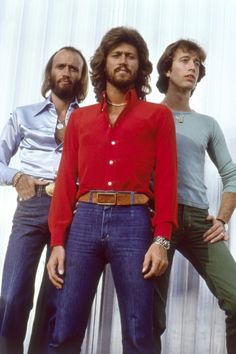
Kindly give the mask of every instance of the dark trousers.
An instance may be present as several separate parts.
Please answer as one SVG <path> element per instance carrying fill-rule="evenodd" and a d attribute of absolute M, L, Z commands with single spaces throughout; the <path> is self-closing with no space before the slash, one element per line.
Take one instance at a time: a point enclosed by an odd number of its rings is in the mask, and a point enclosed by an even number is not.
<path fill-rule="evenodd" d="M 50 235 L 48 225 L 48 214 L 51 198 L 47 195 L 40 197 L 36 196 L 26 201 L 18 201 L 16 211 L 13 220 L 13 224 L 12 231 L 10 236 L 4 265 L 2 283 L 0 303 L 0 354 L 23 354 L 23 344 L 25 336 L 29 314 L 33 304 L 35 276 L 40 258 L 45 245 L 49 243 Z"/>
<path fill-rule="evenodd" d="M 179 222 L 179 230 L 172 235 L 171 243 L 171 247 L 168 253 L 169 262 L 169 266 L 167 270 L 161 277 L 157 277 L 155 281 L 154 302 L 154 333 L 156 354 L 161 354 L 161 346 L 160 335 L 164 332 L 166 325 L 165 311 L 170 271 L 174 253 L 176 249 L 185 257 L 189 260 L 198 272 L 204 279 L 208 287 L 218 300 L 219 305 L 226 315 L 226 342 L 228 354 L 235 354 L 236 346 L 236 263 L 227 247 L 223 241 L 212 244 L 203 242 L 203 235 L 211 226 L 213 222 L 206 220 L 209 211 L 183 205 L 179 205 L 179 210 L 178 214 Z"/>

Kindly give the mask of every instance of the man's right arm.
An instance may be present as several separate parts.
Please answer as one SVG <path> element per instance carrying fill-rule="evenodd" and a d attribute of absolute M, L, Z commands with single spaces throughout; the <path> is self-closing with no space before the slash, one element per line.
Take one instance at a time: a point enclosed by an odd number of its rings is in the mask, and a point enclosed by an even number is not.
<path fill-rule="evenodd" d="M 18 149 L 21 139 L 20 128 L 17 119 L 16 113 L 12 113 L 0 136 L 0 185 L 12 185 L 12 181 L 18 170 L 14 168 L 9 167 L 10 160 L 16 153 Z"/>

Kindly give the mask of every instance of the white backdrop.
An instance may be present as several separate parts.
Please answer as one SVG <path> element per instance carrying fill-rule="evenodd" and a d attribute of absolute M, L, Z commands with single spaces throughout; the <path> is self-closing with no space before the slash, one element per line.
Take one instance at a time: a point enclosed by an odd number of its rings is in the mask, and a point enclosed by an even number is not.
<path fill-rule="evenodd" d="M 207 75 L 198 86 L 192 99 L 192 108 L 215 117 L 223 128 L 232 156 L 236 161 L 236 122 L 234 105 L 236 100 L 235 79 L 236 48 L 234 44 L 236 36 L 236 4 L 234 0 L 81 0 L 0 0 L 0 54 L 1 109 L 0 130 L 8 119 L 10 111 L 16 106 L 28 104 L 42 100 L 40 89 L 43 69 L 47 61 L 54 51 L 65 45 L 72 45 L 81 49 L 88 61 L 93 54 L 104 33 L 112 27 L 120 25 L 130 26 L 138 29 L 145 39 L 149 47 L 151 60 L 155 66 L 158 58 L 169 43 L 183 37 L 196 40 L 206 49 L 208 56 L 206 64 Z M 163 339 L 164 347 L 163 354 L 224 354 L 224 316 L 206 287 L 194 270 L 181 256 L 176 255 L 173 267 L 168 305 L 168 328 Z M 83 353 L 90 354 L 121 354 L 120 328 L 117 303 L 108 268 L 107 273 L 100 285 L 93 310 Z M 12 187 L 0 187 L 0 278 L 15 205 L 15 193 Z M 221 184 L 215 169 L 207 160 L 206 179 L 209 190 L 209 197 L 212 214 L 217 210 L 220 196 Z M 236 215 L 230 223 L 230 239 L 229 246 L 236 259 Z M 155 67 L 152 77 L 153 92 L 147 97 L 149 101 L 160 102 L 162 97 L 155 87 L 157 75 Z M 92 88 L 83 105 L 95 102 Z M 37 285 L 40 281 L 40 273 L 44 263 L 42 259 Z M 26 339 L 25 347 L 27 348 L 29 334 Z M 17 165 L 17 156 L 12 163 Z M 29 333 L 32 317 L 29 323 Z"/>

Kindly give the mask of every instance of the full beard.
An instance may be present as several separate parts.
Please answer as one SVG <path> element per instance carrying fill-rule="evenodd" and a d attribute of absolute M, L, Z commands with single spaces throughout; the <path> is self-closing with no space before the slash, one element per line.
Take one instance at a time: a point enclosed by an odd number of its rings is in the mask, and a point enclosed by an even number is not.
<path fill-rule="evenodd" d="M 116 78 L 116 75 L 108 72 L 106 72 L 106 78 L 107 82 L 108 82 L 117 88 L 123 91 L 126 91 L 135 86 L 136 76 L 137 78 L 137 72 L 133 73 L 134 74 L 130 73 L 130 77 L 126 79 L 118 78 Z"/>
<path fill-rule="evenodd" d="M 55 81 L 53 77 L 51 77 L 49 81 L 50 81 L 50 87 L 52 92 L 58 97 L 63 100 L 73 98 L 76 96 L 79 88 L 79 83 L 78 81 L 73 84 L 71 81 L 71 85 L 62 86 L 62 87 Z"/>

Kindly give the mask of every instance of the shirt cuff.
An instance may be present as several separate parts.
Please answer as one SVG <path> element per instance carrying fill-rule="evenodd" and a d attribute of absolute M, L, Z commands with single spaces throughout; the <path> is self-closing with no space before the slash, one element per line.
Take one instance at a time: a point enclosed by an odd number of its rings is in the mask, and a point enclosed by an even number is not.
<path fill-rule="evenodd" d="M 172 223 L 161 223 L 157 225 L 156 225 L 154 229 L 154 237 L 159 236 L 161 236 L 168 240 L 172 239 L 171 238 L 172 230 Z"/>

